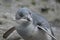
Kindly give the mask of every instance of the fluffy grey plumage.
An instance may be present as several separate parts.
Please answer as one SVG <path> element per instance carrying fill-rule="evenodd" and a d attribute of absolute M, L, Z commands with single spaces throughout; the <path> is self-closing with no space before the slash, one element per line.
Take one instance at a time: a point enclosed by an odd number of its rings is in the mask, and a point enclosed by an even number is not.
<path fill-rule="evenodd" d="M 52 40 L 52 39 L 55 40 L 55 38 L 52 31 L 50 26 L 48 22 L 44 17 L 31 11 L 31 10 L 29 10 L 28 8 L 22 8 L 18 10 L 16 15 L 16 20 L 20 20 L 21 18 L 24 18 L 24 17 L 31 17 L 29 19 L 31 18 L 33 20 L 30 21 L 31 22 L 30 25 L 29 22 L 25 24 L 27 26 L 24 26 L 24 23 L 19 26 L 15 28 L 17 29 L 17 31 L 25 40 Z M 53 38 L 51 39 L 51 38 Z M 20 22 L 20 21 L 19 22 Z M 28 25 L 29 24 L 29 25 Z M 41 30 L 42 29 L 42 30 Z"/>

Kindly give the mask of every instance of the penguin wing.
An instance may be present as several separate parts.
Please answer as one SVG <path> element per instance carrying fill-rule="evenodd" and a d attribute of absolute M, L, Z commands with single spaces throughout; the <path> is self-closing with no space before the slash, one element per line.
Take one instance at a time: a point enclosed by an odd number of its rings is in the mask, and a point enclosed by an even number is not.
<path fill-rule="evenodd" d="M 39 26 L 38 25 L 38 29 L 42 29 L 44 31 L 50 36 L 54 39 L 56 40 L 55 36 L 46 30 L 46 28 Z M 49 30 L 49 29 L 48 28 L 48 30 Z"/>
<path fill-rule="evenodd" d="M 13 27 L 11 28 L 3 34 L 3 38 L 7 39 L 6 38 L 15 30 L 15 27 Z"/>

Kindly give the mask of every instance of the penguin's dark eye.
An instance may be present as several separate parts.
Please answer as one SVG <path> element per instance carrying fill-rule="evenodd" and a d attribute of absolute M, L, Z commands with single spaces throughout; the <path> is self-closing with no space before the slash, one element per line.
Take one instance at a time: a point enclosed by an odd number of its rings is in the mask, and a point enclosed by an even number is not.
<path fill-rule="evenodd" d="M 22 13 L 18 16 L 23 17 L 24 15 Z"/>

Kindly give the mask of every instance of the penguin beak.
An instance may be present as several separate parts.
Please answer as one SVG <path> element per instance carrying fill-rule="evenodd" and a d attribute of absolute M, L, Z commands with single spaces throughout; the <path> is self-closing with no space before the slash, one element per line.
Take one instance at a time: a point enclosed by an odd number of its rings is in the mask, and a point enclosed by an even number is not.
<path fill-rule="evenodd" d="M 26 17 L 21 18 L 23 19 L 27 19 L 25 20 L 30 21 L 30 18 Z"/>
<path fill-rule="evenodd" d="M 23 17 L 19 19 L 15 19 L 15 20 L 19 20 L 24 19 L 28 21 L 31 21 L 30 18 L 26 17 Z"/>
<path fill-rule="evenodd" d="M 27 18 L 28 21 L 31 21 L 29 20 L 31 19 Z"/>

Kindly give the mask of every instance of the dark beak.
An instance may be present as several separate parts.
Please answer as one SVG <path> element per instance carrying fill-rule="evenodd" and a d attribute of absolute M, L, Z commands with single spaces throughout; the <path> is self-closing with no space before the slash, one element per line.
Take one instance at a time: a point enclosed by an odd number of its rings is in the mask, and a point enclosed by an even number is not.
<path fill-rule="evenodd" d="M 31 21 L 29 20 L 31 19 L 27 18 L 28 21 Z"/>

